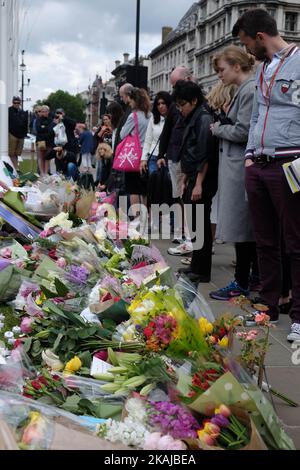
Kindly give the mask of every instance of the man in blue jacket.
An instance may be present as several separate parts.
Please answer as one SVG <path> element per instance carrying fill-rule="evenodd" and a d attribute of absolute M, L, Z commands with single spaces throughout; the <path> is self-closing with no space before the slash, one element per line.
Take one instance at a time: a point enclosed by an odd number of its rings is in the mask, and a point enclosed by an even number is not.
<path fill-rule="evenodd" d="M 283 164 L 300 157 L 300 49 L 294 44 L 287 44 L 279 34 L 276 22 L 264 9 L 248 10 L 237 22 L 233 29 L 233 37 L 238 36 L 249 52 L 262 62 L 258 67 L 256 78 L 256 91 L 246 156 L 246 185 L 257 246 L 262 289 L 261 290 L 261 299 L 269 308 L 269 313 L 272 322 L 277 322 L 279 315 L 278 306 L 281 290 L 281 253 L 280 244 L 282 231 L 290 261 L 293 291 L 293 301 L 290 313 L 292 324 L 287 340 L 292 342 L 300 339 L 300 193 L 292 194 L 284 174 Z"/>

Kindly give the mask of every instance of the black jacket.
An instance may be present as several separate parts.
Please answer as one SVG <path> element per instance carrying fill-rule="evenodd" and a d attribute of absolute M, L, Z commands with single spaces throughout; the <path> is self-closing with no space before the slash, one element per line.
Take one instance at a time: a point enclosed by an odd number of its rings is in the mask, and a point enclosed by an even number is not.
<path fill-rule="evenodd" d="M 173 102 L 170 107 L 160 139 L 159 154 L 159 158 L 165 158 L 176 163 L 180 161 L 181 156 L 180 151 L 182 144 L 183 135 L 184 131 L 184 120 L 181 114 Z"/>
<path fill-rule="evenodd" d="M 62 121 L 65 127 L 67 136 L 68 142 L 65 147 L 65 149 L 71 152 L 78 153 L 79 151 L 79 147 L 74 133 L 76 126 L 76 121 L 70 118 L 66 117 L 62 120 Z"/>
<path fill-rule="evenodd" d="M 73 163 L 77 166 L 76 160 L 76 156 L 73 152 L 67 151 L 63 158 L 61 159 L 56 158 L 56 153 L 53 149 L 52 151 L 47 154 L 49 155 L 46 155 L 46 160 L 47 160 L 55 159 L 56 171 L 59 173 L 63 173 L 65 176 L 67 173 L 68 165 L 69 163 Z"/>
<path fill-rule="evenodd" d="M 53 147 L 54 145 L 54 141 L 53 120 L 50 116 L 50 114 L 48 118 L 44 117 L 38 118 L 36 122 L 36 129 L 37 133 L 36 140 L 37 142 L 44 141 L 45 141 L 47 145 Z"/>
<path fill-rule="evenodd" d="M 22 111 L 24 110 L 19 110 L 11 106 L 9 109 L 9 133 L 15 137 L 19 139 L 24 139 L 26 136 L 28 132 L 28 112 Z"/>
<path fill-rule="evenodd" d="M 212 116 L 203 104 L 194 111 L 194 113 L 185 120 L 185 127 L 181 149 L 181 165 L 183 173 L 187 175 L 190 180 L 196 180 L 198 173 L 203 171 L 205 164 L 208 163 L 208 171 L 205 180 L 215 192 L 217 188 L 218 162 L 218 147 L 217 140 L 211 135 L 210 126 L 213 122 Z"/>

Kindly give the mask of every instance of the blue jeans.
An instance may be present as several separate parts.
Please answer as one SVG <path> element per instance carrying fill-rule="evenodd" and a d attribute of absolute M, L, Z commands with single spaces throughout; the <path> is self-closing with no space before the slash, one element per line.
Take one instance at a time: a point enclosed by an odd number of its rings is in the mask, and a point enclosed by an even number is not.
<path fill-rule="evenodd" d="M 157 164 L 158 156 L 152 155 L 148 163 L 148 168 L 149 176 L 158 170 Z"/>
<path fill-rule="evenodd" d="M 72 178 L 75 182 L 77 179 L 79 174 L 78 169 L 76 165 L 77 164 L 72 163 L 68 163 L 67 171 L 66 176 L 68 178 Z"/>

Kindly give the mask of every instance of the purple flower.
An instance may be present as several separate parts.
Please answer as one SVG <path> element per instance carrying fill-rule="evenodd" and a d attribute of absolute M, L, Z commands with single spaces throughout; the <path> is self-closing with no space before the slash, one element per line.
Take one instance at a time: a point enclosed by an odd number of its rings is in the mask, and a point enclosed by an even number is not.
<path fill-rule="evenodd" d="M 80 267 L 75 265 L 71 265 L 70 270 L 66 275 L 66 279 L 75 284 L 81 285 L 85 284 L 87 280 L 89 275 L 89 271 L 84 267 Z"/>
<path fill-rule="evenodd" d="M 148 413 L 150 425 L 157 429 L 158 428 L 162 433 L 171 435 L 174 439 L 188 438 L 196 438 L 199 427 L 198 423 L 191 413 L 180 405 L 176 405 L 170 402 L 151 402 Z"/>
<path fill-rule="evenodd" d="M 221 428 L 225 427 L 224 428 L 228 427 L 230 423 L 228 419 L 224 416 L 220 414 L 216 415 L 211 419 L 211 421 L 212 423 L 220 427 Z"/>

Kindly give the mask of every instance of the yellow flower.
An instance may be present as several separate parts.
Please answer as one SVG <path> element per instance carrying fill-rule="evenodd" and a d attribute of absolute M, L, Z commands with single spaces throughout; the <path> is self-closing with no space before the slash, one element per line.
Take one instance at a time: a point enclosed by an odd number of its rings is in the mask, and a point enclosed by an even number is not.
<path fill-rule="evenodd" d="M 75 356 L 72 360 L 67 363 L 65 367 L 64 373 L 67 374 L 67 375 L 76 373 L 82 367 L 82 363 L 79 357 Z"/>
<path fill-rule="evenodd" d="M 223 339 L 218 341 L 218 345 L 222 348 L 226 348 L 228 347 L 229 339 L 228 341 L 228 336 L 225 336 L 222 338 Z"/>
<path fill-rule="evenodd" d="M 44 296 L 46 295 L 42 293 L 39 297 L 36 298 L 36 301 L 35 301 L 38 306 L 40 306 L 44 303 L 43 302 L 47 300 L 46 296 Z"/>
<path fill-rule="evenodd" d="M 213 326 L 206 318 L 202 317 L 199 320 L 199 326 L 201 331 L 205 336 L 210 335 L 213 331 Z"/>

